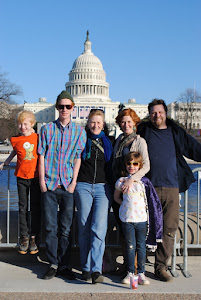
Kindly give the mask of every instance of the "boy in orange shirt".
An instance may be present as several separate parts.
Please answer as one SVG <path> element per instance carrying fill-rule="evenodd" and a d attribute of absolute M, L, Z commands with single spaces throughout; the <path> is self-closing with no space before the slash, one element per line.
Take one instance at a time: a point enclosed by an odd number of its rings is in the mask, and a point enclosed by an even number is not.
<path fill-rule="evenodd" d="M 29 248 L 31 254 L 35 254 L 39 251 L 37 245 L 39 237 L 40 229 L 40 214 L 41 216 L 40 201 L 41 195 L 39 183 L 38 172 L 38 156 L 37 152 L 38 138 L 38 134 L 33 132 L 33 127 L 36 123 L 34 114 L 30 111 L 23 110 L 19 113 L 17 119 L 18 126 L 19 130 L 19 135 L 11 138 L 11 143 L 13 147 L 13 150 L 5 162 L 0 165 L 0 169 L 3 169 L 3 165 L 8 165 L 15 155 L 17 155 L 17 162 L 15 172 L 14 174 L 17 178 L 17 183 L 19 202 L 19 219 L 20 241 L 18 252 L 22 254 L 26 254 Z M 29 229 L 28 222 L 28 196 L 30 192 L 30 203 L 31 221 L 31 225 Z"/>

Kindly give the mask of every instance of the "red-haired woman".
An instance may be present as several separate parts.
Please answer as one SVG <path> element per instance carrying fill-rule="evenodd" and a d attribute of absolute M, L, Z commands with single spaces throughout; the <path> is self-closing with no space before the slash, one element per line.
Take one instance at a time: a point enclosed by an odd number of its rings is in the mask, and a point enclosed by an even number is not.
<path fill-rule="evenodd" d="M 123 132 L 117 139 L 115 143 L 114 150 L 113 162 L 112 167 L 113 179 L 114 183 L 122 176 L 122 172 L 124 169 L 124 157 L 130 152 L 137 152 L 141 153 L 143 160 L 143 167 L 136 173 L 129 178 L 125 180 L 122 186 L 122 192 L 124 193 L 132 187 L 134 181 L 140 181 L 143 176 L 150 170 L 150 165 L 147 147 L 146 141 L 138 135 L 136 133 L 136 126 L 140 123 L 140 119 L 134 110 L 128 108 L 120 112 L 116 118 L 116 122 L 120 128 Z M 113 201 L 113 209 L 116 219 L 120 226 L 121 231 L 121 222 L 119 218 L 119 204 Z M 121 235 L 123 239 L 123 235 L 121 234 Z"/>

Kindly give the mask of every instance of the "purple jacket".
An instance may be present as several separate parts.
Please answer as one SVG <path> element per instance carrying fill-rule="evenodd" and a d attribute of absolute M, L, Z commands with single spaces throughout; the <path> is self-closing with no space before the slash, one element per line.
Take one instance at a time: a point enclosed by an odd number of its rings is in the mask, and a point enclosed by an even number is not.
<path fill-rule="evenodd" d="M 163 232 L 163 215 L 161 203 L 159 198 L 151 182 L 147 177 L 143 177 L 141 180 L 145 187 L 147 204 L 148 208 L 148 230 L 146 242 L 146 245 L 149 251 L 153 252 L 156 250 L 157 246 L 157 242 L 162 242 Z"/>

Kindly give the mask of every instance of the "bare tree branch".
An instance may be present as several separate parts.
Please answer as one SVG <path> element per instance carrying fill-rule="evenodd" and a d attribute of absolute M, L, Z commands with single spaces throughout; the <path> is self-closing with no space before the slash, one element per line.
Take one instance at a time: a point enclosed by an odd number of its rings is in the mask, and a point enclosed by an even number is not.
<path fill-rule="evenodd" d="M 183 103 L 183 105 L 178 105 L 177 107 L 177 111 L 178 109 L 177 115 L 179 119 L 179 121 L 183 123 L 186 129 L 190 129 L 190 131 L 193 127 L 192 125 L 196 116 L 197 116 L 197 103 L 201 102 L 201 95 L 194 89 L 189 88 L 183 93 L 182 93 L 178 99 L 178 103 L 179 102 Z"/>
<path fill-rule="evenodd" d="M 12 96 L 18 96 L 22 95 L 22 91 L 20 87 L 10 82 L 6 76 L 8 75 L 5 73 L 0 72 L 0 100 L 2 100 L 8 103 L 12 104 L 16 103 L 12 98 Z"/>

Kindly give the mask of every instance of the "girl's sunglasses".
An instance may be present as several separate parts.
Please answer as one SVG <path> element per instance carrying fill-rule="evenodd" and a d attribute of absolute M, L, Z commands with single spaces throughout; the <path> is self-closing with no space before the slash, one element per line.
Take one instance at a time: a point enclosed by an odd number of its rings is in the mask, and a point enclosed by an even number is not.
<path fill-rule="evenodd" d="M 65 106 L 67 110 L 70 110 L 73 106 L 69 104 L 67 105 L 58 105 L 58 109 L 63 110 L 64 110 L 64 108 Z"/>
<path fill-rule="evenodd" d="M 127 164 L 126 162 L 127 166 L 133 165 L 134 166 L 139 166 L 141 164 L 138 162 L 127 162 Z"/>

